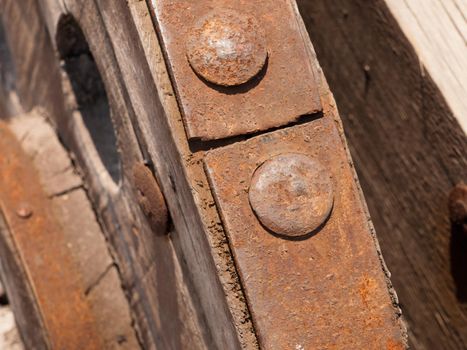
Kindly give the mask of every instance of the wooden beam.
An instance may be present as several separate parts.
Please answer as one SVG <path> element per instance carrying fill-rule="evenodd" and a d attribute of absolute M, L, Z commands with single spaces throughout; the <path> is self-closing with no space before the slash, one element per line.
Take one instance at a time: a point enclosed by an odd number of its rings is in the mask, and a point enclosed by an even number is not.
<path fill-rule="evenodd" d="M 413 0 L 409 1 L 403 0 L 386 0 L 386 4 L 400 27 L 401 32 L 406 36 L 419 58 L 420 63 L 431 77 L 445 100 L 452 113 L 457 119 L 463 130 L 467 133 L 467 24 L 467 2 L 463 0 Z"/>
<path fill-rule="evenodd" d="M 467 179 L 467 139 L 461 125 L 465 111 L 466 65 L 465 45 L 460 38 L 465 31 L 465 21 L 460 18 L 465 9 L 462 1 L 353 1 L 299 0 L 299 6 L 312 40 L 339 107 L 350 147 L 383 251 L 409 327 L 409 339 L 414 349 L 458 349 L 467 347 L 466 308 L 465 238 L 451 231 L 447 204 L 449 192 L 456 183 Z"/>

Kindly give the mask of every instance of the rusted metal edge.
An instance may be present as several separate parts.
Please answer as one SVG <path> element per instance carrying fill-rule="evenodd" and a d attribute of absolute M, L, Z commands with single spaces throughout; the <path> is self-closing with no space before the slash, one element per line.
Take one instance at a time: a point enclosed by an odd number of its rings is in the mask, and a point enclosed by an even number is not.
<path fill-rule="evenodd" d="M 44 323 L 40 312 L 29 280 L 25 278 L 26 272 L 23 265 L 20 261 L 19 255 L 11 235 L 11 232 L 0 209 L 0 271 L 2 280 L 8 296 L 8 300 L 14 312 L 15 322 L 20 332 L 23 344 L 27 348 L 47 349 L 50 348 L 50 342 L 46 333 L 41 331 L 45 329 Z"/>
<path fill-rule="evenodd" d="M 260 2 L 248 0 L 218 0 L 214 2 L 203 0 L 161 1 L 147 0 L 155 24 L 159 34 L 181 109 L 188 137 L 192 139 L 212 140 L 263 131 L 296 122 L 303 116 L 321 111 L 317 80 L 307 50 L 306 43 L 300 32 L 300 26 L 295 16 L 293 4 L 288 0 L 265 0 Z"/>
<path fill-rule="evenodd" d="M 60 225 L 54 217 L 51 202 L 41 187 L 40 181 L 31 161 L 23 151 L 18 141 L 4 122 L 0 122 L 0 182 L 0 207 L 19 255 L 36 300 L 51 347 L 55 349 L 103 349 L 103 342 L 96 330 L 96 321 L 90 306 L 85 299 L 85 288 L 81 281 L 80 272 L 63 237 Z"/>

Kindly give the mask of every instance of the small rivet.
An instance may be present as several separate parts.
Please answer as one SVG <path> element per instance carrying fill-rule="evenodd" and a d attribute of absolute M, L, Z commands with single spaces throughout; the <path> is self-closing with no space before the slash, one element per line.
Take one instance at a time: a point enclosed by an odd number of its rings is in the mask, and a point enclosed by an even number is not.
<path fill-rule="evenodd" d="M 33 211 L 29 204 L 25 203 L 23 204 L 21 204 L 19 208 L 16 211 L 17 216 L 23 219 L 28 219 L 33 215 Z"/>
<path fill-rule="evenodd" d="M 231 10 L 213 10 L 206 16 L 199 20 L 193 29 L 187 44 L 187 54 L 189 62 L 194 71 L 209 82 L 222 86 L 236 86 L 247 82 L 257 75 L 264 66 L 268 55 L 264 33 L 254 17 Z"/>
<path fill-rule="evenodd" d="M 334 200 L 333 187 L 329 173 L 320 162 L 302 154 L 289 153 L 276 156 L 268 160 L 259 167 L 253 175 L 249 191 L 249 200 L 253 210 L 261 223 L 268 229 L 277 234 L 292 237 L 304 236 L 314 231 L 322 225 L 329 216 L 332 210 Z"/>
<path fill-rule="evenodd" d="M 154 176 L 150 169 L 142 163 L 136 163 L 133 168 L 133 173 L 134 183 L 137 190 L 137 199 L 141 209 L 146 217 L 152 230 L 157 234 L 162 235 L 167 233 L 168 217 L 168 212 L 164 197 Z"/>

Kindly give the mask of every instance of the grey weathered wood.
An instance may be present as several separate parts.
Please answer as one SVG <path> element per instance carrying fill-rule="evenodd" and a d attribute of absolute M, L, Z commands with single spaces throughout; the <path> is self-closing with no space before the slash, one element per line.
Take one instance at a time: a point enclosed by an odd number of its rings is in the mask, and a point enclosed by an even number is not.
<path fill-rule="evenodd" d="M 389 2 L 396 5 L 396 1 L 317 1 L 299 0 L 299 6 L 320 60 L 340 110 L 351 150 L 387 264 L 392 274 L 392 280 L 400 298 L 401 306 L 409 327 L 409 339 L 414 349 L 463 349 L 467 347 L 467 332 L 465 239 L 451 231 L 448 215 L 447 201 L 450 190 L 458 182 L 467 179 L 467 139 L 452 106 L 446 102 L 449 93 L 433 80 L 430 72 L 435 68 L 420 52 L 408 32 L 400 30 L 406 26 L 388 8 Z M 433 13 L 431 17 L 422 19 L 430 8 L 415 12 L 410 16 L 421 21 L 409 24 L 419 30 L 425 28 L 434 47 L 441 44 L 439 39 L 448 41 L 459 34 L 445 30 L 434 36 L 438 24 Z M 464 47 L 453 50 L 453 56 L 448 58 L 436 49 L 429 53 L 431 58 L 444 59 L 443 66 L 460 55 L 465 65 Z M 397 6 L 412 7 L 429 7 L 434 1 L 397 2 Z M 453 2 L 443 0 L 443 4 L 451 6 Z M 463 74 L 457 74 L 457 78 L 462 80 Z M 464 90 L 467 83 L 461 81 Z"/>
<path fill-rule="evenodd" d="M 131 121 L 136 119 L 134 108 L 127 93 L 136 87 L 124 84 L 108 32 L 115 36 L 121 29 L 111 31 L 105 28 L 99 8 L 94 1 L 66 1 L 67 12 L 59 2 L 43 1 L 39 8 L 34 1 L 21 2 L 5 1 L 2 5 L 2 18 L 9 31 L 13 59 L 18 63 L 18 93 L 24 97 L 23 106 L 26 110 L 36 105 L 40 105 L 49 118 L 56 124 L 67 147 L 73 152 L 77 162 L 83 173 L 90 198 L 105 230 L 118 265 L 140 339 L 146 348 L 175 348 L 236 347 L 237 337 L 215 270 L 205 238 L 201 251 L 195 251 L 198 261 L 177 254 L 169 237 L 157 237 L 150 229 L 135 202 L 131 170 L 134 163 L 148 157 L 143 143 L 141 151 L 139 143 L 145 141 L 136 139 Z M 122 181 L 118 185 L 113 183 L 99 161 L 93 142 L 78 110 L 66 76 L 62 77 L 54 47 L 58 21 L 66 14 L 71 14 L 83 29 L 105 84 L 114 123 L 119 141 L 122 169 Z M 36 72 L 34 79 L 40 80 L 42 85 L 41 94 L 34 90 L 35 80 L 29 85 L 25 83 L 30 69 L 30 61 L 35 61 Z M 122 25 L 130 27 L 130 35 L 136 34 L 129 16 L 129 8 L 119 2 Z M 148 85 L 153 91 L 145 109 L 146 116 L 157 99 L 157 92 L 151 80 Z M 141 48 L 131 53 L 127 60 L 141 61 L 143 52 Z M 168 143 L 176 153 L 169 131 L 166 126 L 162 134 L 169 138 Z M 198 237 L 185 234 L 182 239 L 189 245 Z M 135 35 L 127 41 L 139 45 L 139 39 Z M 204 308 L 210 313 L 208 327 Z M 166 122 L 160 115 L 161 129 Z M 206 295 L 199 295 L 199 286 L 203 290 Z M 176 173 L 183 174 L 180 166 Z M 171 157 L 166 154 L 159 159 Z M 111 6 L 103 2 L 100 6 Z M 164 180 L 169 183 L 168 175 Z M 47 27 L 51 32 L 43 31 Z M 46 24 L 41 23 L 43 17 Z"/>
<path fill-rule="evenodd" d="M 210 254 L 215 261 L 216 273 L 221 281 L 230 311 L 243 348 L 254 348 L 258 346 L 251 319 L 240 284 L 229 246 L 218 215 L 201 162 L 204 152 L 195 152 L 186 139 L 186 134 L 175 95 L 164 60 L 160 45 L 150 18 L 146 4 L 138 1 L 130 1 L 129 3 L 134 23 L 136 27 L 150 72 L 150 76 L 157 86 L 157 95 L 164 109 L 158 111 L 158 117 L 167 119 L 177 147 L 175 156 L 183 161 L 185 171 L 174 171 L 174 181 L 180 181 L 182 176 L 187 178 L 181 182 L 184 198 L 177 200 L 181 202 L 182 213 L 190 213 L 189 216 L 201 216 L 203 221 L 202 226 L 195 230 L 203 230 L 210 245 Z M 164 147 L 164 136 L 152 137 L 152 133 L 161 133 L 157 130 L 158 124 L 152 121 L 150 110 L 138 118 L 141 132 L 140 138 L 148 141 L 148 148 L 154 156 L 158 156 L 158 147 Z M 201 235 L 192 229 L 184 234 L 192 235 Z M 129 69 L 126 74 L 130 79 L 132 64 L 127 62 Z M 184 199 L 188 196 L 193 196 L 195 201 Z M 179 242 L 180 249 L 188 249 L 182 247 L 183 242 Z M 195 250 L 194 254 L 199 255 L 204 254 Z M 177 240 L 182 240 L 184 237 L 173 237 Z M 158 161 L 164 162 L 163 155 Z M 197 250 L 204 249 L 201 245 Z M 181 216 L 177 220 L 184 220 Z M 184 184 L 188 181 L 188 186 Z"/>

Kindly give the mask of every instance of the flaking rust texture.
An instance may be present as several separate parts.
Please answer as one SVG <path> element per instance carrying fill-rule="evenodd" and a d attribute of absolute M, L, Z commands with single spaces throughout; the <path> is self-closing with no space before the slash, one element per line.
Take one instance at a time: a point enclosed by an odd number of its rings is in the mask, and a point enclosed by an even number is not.
<path fill-rule="evenodd" d="M 97 323 L 96 316 L 85 298 L 83 279 L 62 234 L 60 225 L 54 216 L 51 201 L 42 189 L 38 176 L 30 160 L 23 151 L 19 143 L 6 124 L 0 122 L 0 209 L 9 228 L 15 246 L 29 278 L 28 282 L 35 294 L 35 300 L 44 324 L 46 334 L 52 349 L 102 349 L 104 342 L 100 334 L 96 333 Z"/>
<path fill-rule="evenodd" d="M 388 292 L 387 282 L 369 228 L 366 215 L 346 152 L 332 112 L 322 117 L 306 124 L 280 130 L 209 152 L 205 159 L 205 166 L 234 255 L 261 347 L 265 349 L 405 349 L 399 319 Z M 291 238 L 276 235 L 262 225 L 255 215 L 248 198 L 252 179 L 256 169 L 269 159 L 282 154 L 300 154 L 319 161 L 330 177 L 334 191 L 334 200 L 331 214 L 322 226 L 305 237 Z"/>
<path fill-rule="evenodd" d="M 188 137 L 206 140 L 218 139 L 262 131 L 292 123 L 304 116 L 321 111 L 317 82 L 308 54 L 305 40 L 291 2 L 287 0 L 264 0 L 259 7 L 257 2 L 249 0 L 220 0 L 215 2 L 194 0 L 171 1 L 170 0 L 151 1 L 151 8 L 163 45 L 181 109 Z M 211 41 L 204 36 L 212 35 Z"/>
<path fill-rule="evenodd" d="M 254 17 L 230 10 L 223 9 L 211 12 L 206 16 L 201 18 L 194 26 L 187 41 L 187 56 L 193 70 L 203 78 L 212 83 L 222 86 L 236 86 L 246 83 L 254 77 L 264 68 L 268 55 L 264 31 Z"/>

